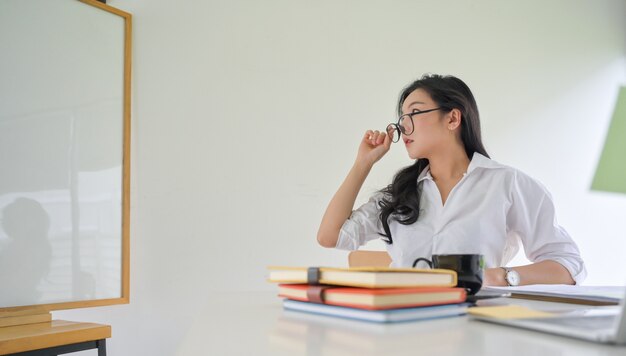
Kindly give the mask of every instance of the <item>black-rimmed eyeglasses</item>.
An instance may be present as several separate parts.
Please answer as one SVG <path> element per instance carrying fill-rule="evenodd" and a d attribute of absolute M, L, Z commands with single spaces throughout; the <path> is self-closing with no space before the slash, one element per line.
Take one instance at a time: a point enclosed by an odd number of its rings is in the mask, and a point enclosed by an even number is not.
<path fill-rule="evenodd" d="M 414 116 L 442 109 L 439 107 L 437 108 L 421 111 L 417 111 L 405 114 L 399 117 L 397 123 L 392 123 L 387 126 L 386 130 L 388 133 L 393 130 L 392 140 L 394 143 L 400 141 L 401 134 L 408 135 L 412 134 L 414 130 L 413 116 Z"/>

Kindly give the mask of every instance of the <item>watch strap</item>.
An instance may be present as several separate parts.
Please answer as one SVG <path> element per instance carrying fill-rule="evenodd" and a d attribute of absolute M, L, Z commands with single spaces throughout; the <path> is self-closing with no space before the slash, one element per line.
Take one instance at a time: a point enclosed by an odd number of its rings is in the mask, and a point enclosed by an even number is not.
<path fill-rule="evenodd" d="M 512 286 L 509 281 L 508 276 L 508 275 L 511 270 L 511 268 L 505 267 L 499 267 L 502 268 L 505 272 L 504 279 L 507 285 L 508 286 Z"/>

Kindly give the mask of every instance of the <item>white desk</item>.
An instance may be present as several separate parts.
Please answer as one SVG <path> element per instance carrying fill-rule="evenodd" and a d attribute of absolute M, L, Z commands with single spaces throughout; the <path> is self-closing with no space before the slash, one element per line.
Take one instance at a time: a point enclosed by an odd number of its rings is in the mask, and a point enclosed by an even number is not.
<path fill-rule="evenodd" d="M 223 293 L 214 295 L 203 310 L 199 311 L 197 319 L 192 325 L 178 351 L 178 356 L 215 355 L 368 355 L 427 355 L 431 356 L 448 355 L 575 355 L 585 356 L 606 355 L 626 355 L 626 347 L 603 345 L 530 331 L 469 320 L 467 316 L 435 320 L 396 324 L 379 324 L 353 321 L 302 313 L 283 311 L 280 300 L 275 293 L 257 292 L 253 293 Z M 495 300 L 499 303 L 511 302 L 532 306 L 546 310 L 569 309 L 575 305 L 507 299 Z"/>

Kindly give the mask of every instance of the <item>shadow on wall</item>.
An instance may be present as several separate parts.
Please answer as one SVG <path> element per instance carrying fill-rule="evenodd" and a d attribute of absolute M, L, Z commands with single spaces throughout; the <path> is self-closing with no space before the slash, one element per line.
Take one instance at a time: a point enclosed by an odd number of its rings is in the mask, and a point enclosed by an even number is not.
<path fill-rule="evenodd" d="M 51 257 L 51 248 L 48 236 L 50 225 L 50 217 L 39 202 L 33 199 L 20 197 L 16 199 L 2 210 L 1 225 L 9 238 L 8 243 L 0 247 L 0 285 L 3 291 L 0 295 L 0 306 L 8 306 L 27 305 L 34 304 L 41 299 L 42 293 L 38 288 L 42 279 L 46 277 L 49 268 Z"/>

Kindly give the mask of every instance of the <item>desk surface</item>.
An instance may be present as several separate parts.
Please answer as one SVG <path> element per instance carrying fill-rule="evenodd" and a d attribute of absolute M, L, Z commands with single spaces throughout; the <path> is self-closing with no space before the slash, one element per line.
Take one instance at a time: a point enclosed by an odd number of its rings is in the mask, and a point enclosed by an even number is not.
<path fill-rule="evenodd" d="M 177 356 L 208 354 L 225 355 L 356 355 L 360 356 L 375 355 L 503 355 L 523 355 L 536 354 L 543 355 L 566 354 L 591 356 L 600 355 L 626 355 L 626 347 L 597 344 L 569 338 L 470 320 L 468 316 L 398 324 L 379 324 L 354 321 L 282 310 L 281 299 L 271 292 L 256 292 L 252 293 L 222 293 L 214 295 L 197 317 L 179 348 Z M 521 304 L 545 310 L 565 310 L 577 307 L 569 304 L 519 300 L 503 298 L 490 302 L 499 304 L 510 303 Z"/>

